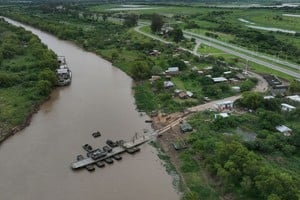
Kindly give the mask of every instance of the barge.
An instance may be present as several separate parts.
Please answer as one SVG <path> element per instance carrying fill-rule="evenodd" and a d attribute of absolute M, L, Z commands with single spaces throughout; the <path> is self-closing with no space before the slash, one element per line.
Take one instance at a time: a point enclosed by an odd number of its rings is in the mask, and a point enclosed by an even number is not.
<path fill-rule="evenodd" d="M 65 57 L 63 56 L 59 56 L 58 58 L 58 62 L 60 66 L 58 69 L 56 69 L 57 82 L 57 86 L 65 86 L 71 84 L 72 77 L 72 73 L 70 69 L 68 68 Z"/>

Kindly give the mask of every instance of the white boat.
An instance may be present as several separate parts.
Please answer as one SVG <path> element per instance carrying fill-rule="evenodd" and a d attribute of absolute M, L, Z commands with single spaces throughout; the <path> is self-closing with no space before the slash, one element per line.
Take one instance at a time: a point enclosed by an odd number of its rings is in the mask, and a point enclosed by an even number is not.
<path fill-rule="evenodd" d="M 60 86 L 65 86 L 70 84 L 72 79 L 72 74 L 71 70 L 67 66 L 65 58 L 63 56 L 59 56 L 58 59 L 59 64 L 60 62 L 60 67 L 57 69 L 56 70 L 57 79 L 58 79 L 57 85 Z"/>

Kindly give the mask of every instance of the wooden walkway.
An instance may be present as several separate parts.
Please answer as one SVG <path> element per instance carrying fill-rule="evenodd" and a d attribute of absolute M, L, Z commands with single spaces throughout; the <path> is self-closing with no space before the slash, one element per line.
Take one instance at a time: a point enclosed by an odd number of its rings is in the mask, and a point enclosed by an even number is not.
<path fill-rule="evenodd" d="M 78 161 L 74 162 L 71 164 L 71 168 L 75 170 L 75 169 L 79 169 L 91 164 L 93 164 L 97 162 L 102 161 L 106 159 L 125 152 L 126 150 L 140 145 L 150 140 L 150 137 L 148 136 L 141 136 L 143 137 L 135 138 L 132 141 L 124 143 L 122 146 L 114 147 L 112 150 L 112 152 L 105 154 L 107 155 L 98 159 L 94 160 L 92 158 L 88 158 Z"/>

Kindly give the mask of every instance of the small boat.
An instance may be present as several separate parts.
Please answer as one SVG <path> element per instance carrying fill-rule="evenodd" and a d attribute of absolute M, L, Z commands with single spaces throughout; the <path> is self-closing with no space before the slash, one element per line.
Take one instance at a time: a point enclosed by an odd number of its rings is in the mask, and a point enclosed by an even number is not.
<path fill-rule="evenodd" d="M 145 123 L 152 123 L 154 121 L 152 120 L 145 120 Z"/>
<path fill-rule="evenodd" d="M 86 168 L 88 171 L 94 171 L 95 169 L 95 167 L 91 164 L 89 165 L 87 165 Z"/>
<path fill-rule="evenodd" d="M 103 149 L 103 151 L 108 152 L 112 152 L 112 148 L 108 146 L 104 146 Z"/>
<path fill-rule="evenodd" d="M 96 166 L 100 168 L 101 168 L 105 167 L 105 163 L 101 161 L 97 161 L 99 162 L 96 162 Z"/>
<path fill-rule="evenodd" d="M 102 136 L 100 135 L 102 134 L 98 131 L 93 133 L 92 132 L 92 136 L 95 138 Z"/>
<path fill-rule="evenodd" d="M 113 159 L 109 158 L 106 158 L 105 161 L 106 163 L 111 164 L 113 163 Z"/>
<path fill-rule="evenodd" d="M 140 148 L 136 147 L 131 148 L 135 151 L 133 152 L 139 152 L 140 150 Z"/>
<path fill-rule="evenodd" d="M 130 149 L 126 149 L 126 152 L 130 154 L 134 154 L 135 152 L 136 151 L 132 148 L 128 148 Z"/>
<path fill-rule="evenodd" d="M 87 151 L 87 152 L 91 152 L 93 149 L 91 145 L 87 144 L 85 144 L 84 146 L 83 144 L 83 149 Z"/>
<path fill-rule="evenodd" d="M 72 73 L 70 69 L 68 68 L 66 63 L 64 64 L 62 64 L 57 70 L 56 68 L 57 84 L 59 86 L 65 86 L 70 84 L 72 79 Z"/>
<path fill-rule="evenodd" d="M 77 157 L 77 161 L 83 160 L 85 158 L 81 155 L 78 155 Z"/>
<path fill-rule="evenodd" d="M 118 143 L 116 142 L 111 141 L 113 140 L 107 140 L 106 143 L 107 145 L 113 148 L 113 147 L 117 147 L 118 145 Z"/>
<path fill-rule="evenodd" d="M 118 155 L 114 155 L 113 158 L 116 160 L 122 160 L 122 157 L 121 156 L 117 154 Z"/>

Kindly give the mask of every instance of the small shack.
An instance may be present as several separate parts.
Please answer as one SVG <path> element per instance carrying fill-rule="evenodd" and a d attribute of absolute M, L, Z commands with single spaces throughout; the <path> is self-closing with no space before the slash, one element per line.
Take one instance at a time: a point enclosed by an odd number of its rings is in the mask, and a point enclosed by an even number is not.
<path fill-rule="evenodd" d="M 293 101 L 300 102 L 300 96 L 298 95 L 291 95 L 293 96 L 289 96 L 285 97 Z"/>
<path fill-rule="evenodd" d="M 177 67 L 171 67 L 169 68 L 164 72 L 168 75 L 175 75 L 179 73 L 179 68 Z"/>
<path fill-rule="evenodd" d="M 169 81 L 164 81 L 164 88 L 170 88 L 174 86 L 173 82 Z"/>
<path fill-rule="evenodd" d="M 282 103 L 281 106 L 281 110 L 283 111 L 287 111 L 288 112 L 292 111 L 296 109 L 297 108 L 293 106 L 285 103 Z"/>
<path fill-rule="evenodd" d="M 216 78 L 212 78 L 215 84 L 216 83 L 226 82 L 229 80 L 227 78 L 223 77 L 214 77 Z"/>
<path fill-rule="evenodd" d="M 233 101 L 227 100 L 229 101 L 224 101 L 216 103 L 217 110 L 221 111 L 226 110 L 232 110 L 233 108 Z"/>
<path fill-rule="evenodd" d="M 229 117 L 228 113 L 217 113 L 219 114 L 215 114 L 214 117 L 215 119 L 220 118 L 225 118 Z"/>
<path fill-rule="evenodd" d="M 286 126 L 282 125 L 279 125 L 275 127 L 277 131 L 278 131 L 284 135 L 285 136 L 290 136 L 292 132 L 292 130 Z"/>

